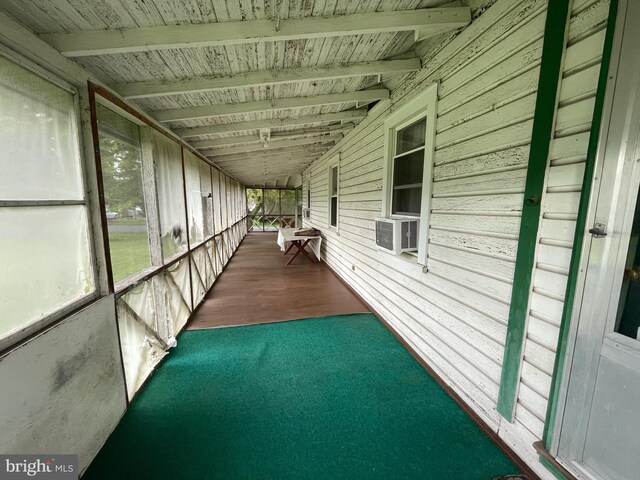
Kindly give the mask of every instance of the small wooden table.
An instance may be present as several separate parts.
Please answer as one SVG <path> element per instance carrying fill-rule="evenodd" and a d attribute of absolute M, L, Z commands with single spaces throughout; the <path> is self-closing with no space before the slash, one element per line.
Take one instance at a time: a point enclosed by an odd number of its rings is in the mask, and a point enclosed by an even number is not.
<path fill-rule="evenodd" d="M 320 257 L 321 236 L 295 236 L 296 229 L 290 228 L 283 228 L 279 230 L 278 239 L 278 244 L 284 252 L 283 255 L 285 255 L 294 247 L 297 249 L 293 256 L 286 262 L 286 265 L 290 265 L 301 252 L 311 263 L 315 263 L 315 261 L 306 249 L 308 245 L 313 248 L 314 253 L 319 261 Z M 288 247 L 285 244 L 290 243 Z"/>

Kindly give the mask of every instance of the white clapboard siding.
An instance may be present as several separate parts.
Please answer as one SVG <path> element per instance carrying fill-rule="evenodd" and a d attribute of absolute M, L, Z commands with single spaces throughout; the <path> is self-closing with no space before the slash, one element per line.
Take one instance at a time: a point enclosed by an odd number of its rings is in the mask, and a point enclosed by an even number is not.
<path fill-rule="evenodd" d="M 540 415 L 532 400 L 531 390 L 546 401 L 548 397 L 554 357 L 556 351 L 574 233 L 595 100 L 598 77 L 600 70 L 609 0 L 588 1 L 582 0 L 573 3 L 568 43 L 565 54 L 554 136 L 551 145 L 545 190 L 542 201 L 542 213 L 531 297 L 521 383 L 516 412 L 527 429 L 539 439 L 541 433 L 540 425 L 531 419 Z"/>
<path fill-rule="evenodd" d="M 523 370 L 523 386 L 514 424 L 502 423 L 496 407 L 515 262 L 524 187 L 533 120 L 547 1 L 543 0 L 499 0 L 429 60 L 425 66 L 392 91 L 391 99 L 379 102 L 360 124 L 303 173 L 303 194 L 306 198 L 307 178 L 311 179 L 311 218 L 303 223 L 323 230 L 323 260 L 369 302 L 439 375 L 496 431 L 526 460 L 538 459 L 531 445 L 541 435 L 553 357 L 548 347 L 553 339 L 542 329 L 541 338 L 528 337 L 524 355 L 530 365 Z M 427 268 L 423 270 L 410 256 L 396 257 L 376 249 L 374 219 L 381 215 L 383 189 L 384 119 L 437 80 L 440 84 Z M 328 162 L 340 153 L 339 233 L 327 228 Z M 561 129 L 575 135 L 586 131 L 585 105 L 574 101 L 575 107 L 566 111 Z M 542 260 L 566 266 L 564 254 L 553 250 L 559 247 L 545 245 Z M 594 66 L 582 57 L 575 57 L 573 70 L 579 65 Z M 557 169 L 558 181 L 572 173 Z M 548 479 L 548 475 L 537 463 L 531 466 Z M 556 313 L 540 308 L 542 316 Z M 573 193 L 561 192 L 553 194 L 567 196 Z"/>
<path fill-rule="evenodd" d="M 428 61 L 425 66 L 392 91 L 391 99 L 380 102 L 355 129 L 304 172 L 303 193 L 306 200 L 307 177 L 311 179 L 311 220 L 304 223 L 324 230 L 323 259 L 373 306 L 426 362 L 545 479 L 550 476 L 539 464 L 531 444 L 542 435 L 577 210 L 608 9 L 608 1 L 578 0 L 574 2 L 554 138 L 552 143 L 537 256 L 520 389 L 514 423 L 505 422 L 495 410 L 508 313 L 540 61 L 546 2 L 536 0 L 498 1 Z M 384 120 L 434 81 L 440 81 L 433 192 L 427 268 L 424 272 L 415 262 L 379 251 L 375 246 L 374 219 L 381 215 L 383 189 Z M 339 234 L 327 229 L 328 163 L 340 152 Z"/>

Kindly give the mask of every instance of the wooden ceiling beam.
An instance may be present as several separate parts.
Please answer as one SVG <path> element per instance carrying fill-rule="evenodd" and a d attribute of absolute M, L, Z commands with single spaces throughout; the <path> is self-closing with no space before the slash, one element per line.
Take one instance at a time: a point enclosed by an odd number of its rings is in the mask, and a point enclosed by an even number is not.
<path fill-rule="evenodd" d="M 279 141 L 308 136 L 315 136 L 319 135 L 326 136 L 331 136 L 345 133 L 356 127 L 353 123 L 352 124 L 336 125 L 335 126 L 296 130 L 272 133 L 270 137 L 270 143 L 275 146 Z M 190 142 L 191 146 L 197 149 L 225 147 L 229 146 L 262 142 L 263 140 L 260 135 L 245 135 L 241 136 L 218 138 Z"/>
<path fill-rule="evenodd" d="M 375 101 L 389 98 L 389 89 L 369 89 L 354 92 L 320 95 L 305 97 L 297 97 L 238 103 L 232 103 L 198 107 L 173 109 L 151 112 L 151 115 L 161 122 L 168 122 L 189 120 L 228 115 L 244 114 L 294 108 L 303 108 L 326 105 L 355 103 L 360 104 L 370 103 Z"/>
<path fill-rule="evenodd" d="M 269 142 L 265 145 L 261 143 L 243 145 L 234 147 L 218 148 L 212 148 L 200 149 L 201 152 L 207 152 L 206 155 L 225 155 L 249 152 L 264 152 L 289 147 L 318 144 L 334 143 L 342 138 L 342 134 L 338 134 L 334 136 L 320 136 L 306 137 L 290 140 L 282 140 L 274 142 Z"/>
<path fill-rule="evenodd" d="M 274 157 L 266 162 L 267 168 L 283 167 L 284 166 L 288 167 L 293 165 L 294 166 L 313 162 L 320 154 L 315 155 L 299 156 L 289 156 L 287 155 L 279 157 Z M 213 162 L 217 165 L 223 166 L 231 171 L 251 169 L 263 169 L 265 164 L 263 159 L 253 159 L 256 163 L 238 160 L 231 162 L 227 161 Z"/>
<path fill-rule="evenodd" d="M 295 148 L 285 149 L 280 149 L 268 153 L 256 152 L 249 152 L 231 155 L 207 157 L 212 161 L 216 163 L 230 163 L 228 164 L 253 162 L 257 161 L 262 162 L 267 162 L 276 160 L 285 157 L 294 157 L 298 158 L 309 157 L 318 157 L 322 155 L 333 146 L 333 144 L 315 149 L 299 149 Z"/>
<path fill-rule="evenodd" d="M 304 170 L 308 165 L 294 165 L 290 168 L 282 168 L 271 170 L 266 171 L 267 176 L 271 177 L 278 176 L 294 176 Z M 265 178 L 265 170 L 245 170 L 238 172 L 238 176 L 250 177 L 257 178 Z"/>
<path fill-rule="evenodd" d="M 284 147 L 276 147 L 252 151 L 246 151 L 232 154 L 228 153 L 218 152 L 205 153 L 205 156 L 213 158 L 224 157 L 239 157 L 248 155 L 253 157 L 257 154 L 268 157 L 269 156 L 280 154 L 285 150 L 290 151 L 297 154 L 307 152 L 315 153 L 317 151 L 324 150 L 329 147 L 328 143 L 333 143 L 332 141 L 327 143 L 322 143 L 307 145 Z"/>
<path fill-rule="evenodd" d="M 222 134 L 239 132 L 264 128 L 275 128 L 319 124 L 340 121 L 357 121 L 365 118 L 367 113 L 365 109 L 358 109 L 354 110 L 345 110 L 340 112 L 294 117 L 251 121 L 187 128 L 179 129 L 175 129 L 174 132 L 181 137 L 186 138 L 201 136 Z"/>
<path fill-rule="evenodd" d="M 90 56 L 145 51 L 264 42 L 270 42 L 338 36 L 369 34 L 404 31 L 415 31 L 417 38 L 464 27 L 471 22 L 471 9 L 467 7 L 447 7 L 399 11 L 374 12 L 326 17 L 309 17 L 273 20 L 269 19 L 221 22 L 201 24 L 159 26 L 124 29 L 111 29 L 63 33 L 41 34 L 41 38 L 67 57 Z"/>
<path fill-rule="evenodd" d="M 265 179 L 264 172 L 257 172 L 251 173 L 245 172 L 245 185 L 249 188 L 264 188 L 265 180 L 270 181 L 269 178 Z M 300 171 L 296 172 L 283 172 L 281 178 L 285 176 L 287 188 L 295 188 L 302 185 L 302 176 Z M 274 175 L 268 173 L 268 177 L 273 178 Z"/>
<path fill-rule="evenodd" d="M 267 165 L 275 164 L 280 166 L 283 161 L 286 165 L 295 164 L 310 164 L 324 154 L 321 152 L 319 153 L 305 155 L 301 154 L 297 155 L 293 155 L 283 154 L 277 157 L 270 157 L 269 159 L 244 157 L 246 158 L 231 161 L 225 160 L 216 160 L 213 163 L 221 168 L 229 169 L 229 171 L 234 171 L 238 169 L 257 168 L 263 168 L 266 160 Z"/>
<path fill-rule="evenodd" d="M 246 88 L 297 82 L 336 79 L 375 75 L 401 75 L 420 70 L 421 66 L 420 58 L 414 58 L 407 59 L 382 60 L 339 65 L 329 65 L 273 70 L 253 71 L 226 76 L 209 76 L 183 79 L 179 80 L 160 80 L 115 84 L 110 86 L 125 98 L 142 98 L 203 92 L 235 88 Z"/>
<path fill-rule="evenodd" d="M 273 149 L 266 151 L 261 151 L 247 152 L 230 155 L 206 155 L 212 162 L 224 162 L 243 161 L 259 159 L 262 160 L 280 156 L 318 156 L 327 151 L 331 145 L 323 144 L 319 146 L 308 146 Z"/>

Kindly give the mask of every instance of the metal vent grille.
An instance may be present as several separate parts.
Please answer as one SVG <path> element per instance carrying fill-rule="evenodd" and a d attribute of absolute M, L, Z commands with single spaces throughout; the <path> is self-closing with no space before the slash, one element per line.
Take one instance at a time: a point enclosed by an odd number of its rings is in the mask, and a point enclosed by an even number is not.
<path fill-rule="evenodd" d="M 402 222 L 401 229 L 401 249 L 410 249 L 417 248 L 417 222 L 413 221 Z"/>
<path fill-rule="evenodd" d="M 388 250 L 393 250 L 393 224 L 388 222 L 376 221 L 376 243 L 379 247 L 384 248 Z"/>

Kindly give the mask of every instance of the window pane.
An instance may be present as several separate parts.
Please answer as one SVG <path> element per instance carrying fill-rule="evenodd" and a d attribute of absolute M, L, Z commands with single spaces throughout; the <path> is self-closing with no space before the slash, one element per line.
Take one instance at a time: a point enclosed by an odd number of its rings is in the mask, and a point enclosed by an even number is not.
<path fill-rule="evenodd" d="M 150 258 L 142 175 L 142 162 L 138 126 L 102 106 L 97 107 L 101 160 L 112 269 L 115 284 L 145 269 L 151 264 Z"/>
<path fill-rule="evenodd" d="M 282 215 L 295 215 L 296 211 L 297 203 L 296 194 L 296 190 L 281 190 L 281 211 Z"/>
<path fill-rule="evenodd" d="M 264 203 L 265 215 L 280 215 L 280 202 L 279 198 L 280 192 L 279 190 L 269 189 L 264 189 Z"/>
<path fill-rule="evenodd" d="M 75 108 L 73 95 L 5 58 L 0 55 L 0 199 L 13 200 L 80 199 L 84 197 L 83 192 Z"/>
<path fill-rule="evenodd" d="M 338 170 L 337 165 L 336 167 L 332 167 L 331 172 L 331 188 L 330 195 L 335 196 L 333 195 L 337 195 L 338 183 Z"/>
<path fill-rule="evenodd" d="M 84 206 L 0 208 L 0 263 L 2 271 L 0 275 L 0 337 L 36 321 L 74 301 L 94 291 L 92 267 L 89 251 L 86 211 Z"/>
<path fill-rule="evenodd" d="M 204 200 L 201 189 L 200 168 L 201 160 L 192 153 L 185 150 L 184 154 L 185 168 L 186 191 L 188 214 L 189 238 L 191 245 L 204 241 L 204 228 L 205 222 L 203 206 Z"/>
<path fill-rule="evenodd" d="M 187 250 L 187 231 L 184 198 L 181 152 L 181 146 L 167 138 L 159 132 L 153 131 L 152 135 L 153 140 L 154 154 L 156 160 L 157 178 L 158 200 L 160 215 L 161 233 L 164 259 L 167 259 L 179 253 Z"/>
<path fill-rule="evenodd" d="M 637 275 L 640 270 L 640 191 L 636 201 L 635 210 L 628 247 L 628 249 L 620 294 L 620 299 L 614 331 L 630 338 L 640 340 L 640 283 L 637 279 Z"/>
<path fill-rule="evenodd" d="M 337 197 L 333 196 L 335 197 L 331 197 L 330 208 L 330 224 L 335 227 L 337 224 L 337 207 L 338 201 Z"/>
<path fill-rule="evenodd" d="M 421 210 L 421 205 L 422 187 L 413 187 L 415 188 L 410 188 L 394 190 L 393 195 L 393 205 L 392 214 L 400 214 L 419 215 Z"/>
<path fill-rule="evenodd" d="M 405 185 L 409 185 L 422 184 L 423 178 L 424 156 L 424 150 L 419 150 L 415 152 L 401 157 L 394 158 L 393 185 L 395 187 Z"/>
<path fill-rule="evenodd" d="M 424 145 L 425 144 L 426 124 L 426 118 L 423 118 L 404 128 L 397 131 L 396 151 L 396 155 L 409 151 Z"/>

